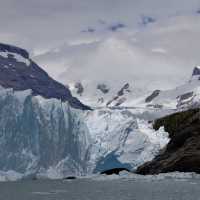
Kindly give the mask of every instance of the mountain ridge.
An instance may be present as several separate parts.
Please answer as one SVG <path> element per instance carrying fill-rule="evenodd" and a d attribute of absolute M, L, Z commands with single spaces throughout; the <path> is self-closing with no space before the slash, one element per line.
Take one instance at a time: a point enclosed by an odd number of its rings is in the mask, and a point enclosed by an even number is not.
<path fill-rule="evenodd" d="M 6 44 L 0 43 L 0 85 L 5 88 L 12 88 L 17 91 L 31 89 L 33 95 L 40 95 L 46 98 L 54 98 L 59 99 L 62 101 L 68 101 L 72 107 L 84 110 L 88 110 L 91 108 L 85 105 L 80 102 L 77 98 L 73 97 L 69 89 L 60 83 L 53 79 L 42 69 L 33 61 L 31 60 L 27 51 L 21 48 Z"/>

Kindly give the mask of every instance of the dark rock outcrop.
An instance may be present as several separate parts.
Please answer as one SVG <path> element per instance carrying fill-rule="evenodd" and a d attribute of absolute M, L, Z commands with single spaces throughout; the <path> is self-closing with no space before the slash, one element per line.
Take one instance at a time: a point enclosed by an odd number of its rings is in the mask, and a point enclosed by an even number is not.
<path fill-rule="evenodd" d="M 195 67 L 193 70 L 192 76 L 200 75 L 200 67 L 198 66 L 199 67 Z"/>
<path fill-rule="evenodd" d="M 193 97 L 195 96 L 194 92 L 188 92 L 186 93 L 181 95 L 177 97 L 178 101 L 177 102 L 177 108 L 184 108 L 184 107 L 188 108 L 192 106 L 195 106 L 193 101 Z"/>
<path fill-rule="evenodd" d="M 130 87 L 129 83 L 126 83 L 117 93 L 117 95 L 113 97 L 110 101 L 107 102 L 106 106 L 108 106 L 114 102 L 115 102 L 115 106 L 119 106 L 126 101 L 126 98 L 122 96 L 126 93 L 130 93 L 131 92 L 129 88 L 130 88 Z"/>
<path fill-rule="evenodd" d="M 154 123 L 154 127 L 157 131 L 162 125 L 168 133 L 171 139 L 169 143 L 166 148 L 162 150 L 158 156 L 157 156 L 151 161 L 139 167 L 136 172 L 140 174 L 155 174 L 169 172 L 177 171 L 184 172 L 195 172 L 200 173 L 200 109 L 199 108 L 177 113 L 165 117 L 158 120 Z"/>
<path fill-rule="evenodd" d="M 64 180 L 73 180 L 78 179 L 74 176 L 67 176 L 69 177 L 65 177 Z"/>
<path fill-rule="evenodd" d="M 84 91 L 84 88 L 82 84 L 79 82 L 78 81 L 75 85 L 76 91 L 76 93 L 80 95 L 81 97 Z"/>
<path fill-rule="evenodd" d="M 73 97 L 69 89 L 60 83 L 51 78 L 47 73 L 38 66 L 35 62 L 31 60 L 27 51 L 23 49 L 13 46 L 0 43 L 0 85 L 5 88 L 12 88 L 17 91 L 31 89 L 34 96 L 35 95 L 40 95 L 46 98 L 55 98 L 59 99 L 63 101 L 68 101 L 71 106 L 78 109 L 86 110 L 91 108 L 81 103 L 77 98 Z"/>
<path fill-rule="evenodd" d="M 148 103 L 150 102 L 159 95 L 161 91 L 160 90 L 157 90 L 153 91 L 153 93 L 145 99 L 145 102 Z"/>
<path fill-rule="evenodd" d="M 118 174 L 122 171 L 126 171 L 130 172 L 131 171 L 125 168 L 114 168 L 112 169 L 106 170 L 102 172 L 101 173 L 101 174 L 110 175 L 115 174 L 120 175 Z"/>
<path fill-rule="evenodd" d="M 25 50 L 21 48 L 14 46 L 6 44 L 0 43 L 0 51 L 2 52 L 6 52 L 15 53 L 20 55 L 25 58 L 29 59 L 29 53 Z"/>
<path fill-rule="evenodd" d="M 97 87 L 97 89 L 101 91 L 101 92 L 105 94 L 109 92 L 109 89 L 106 84 L 98 84 Z"/>
<path fill-rule="evenodd" d="M 130 92 L 129 89 L 130 86 L 129 83 L 126 83 L 117 94 L 119 96 L 123 96 L 125 91 Z"/>

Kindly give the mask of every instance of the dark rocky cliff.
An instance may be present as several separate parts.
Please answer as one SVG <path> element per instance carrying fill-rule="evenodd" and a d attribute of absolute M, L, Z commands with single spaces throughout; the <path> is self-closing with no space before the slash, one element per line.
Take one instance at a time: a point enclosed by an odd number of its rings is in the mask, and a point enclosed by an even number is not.
<path fill-rule="evenodd" d="M 177 171 L 184 172 L 195 172 L 200 173 L 200 109 L 199 108 L 177 113 L 165 117 L 158 120 L 154 123 L 154 127 L 157 131 L 162 125 L 168 133 L 171 139 L 169 143 L 166 148 L 162 150 L 158 156 L 157 156 L 151 161 L 141 166 L 137 169 L 137 173 L 146 175 L 147 174 L 155 174 L 169 172 Z"/>
<path fill-rule="evenodd" d="M 26 50 L 13 46 L 5 44 L 0 43 L 0 85 L 6 88 L 12 88 L 17 91 L 31 89 L 34 96 L 35 95 L 40 95 L 46 98 L 55 98 L 59 99 L 63 101 L 68 101 L 71 106 L 75 108 L 85 110 L 90 109 L 89 107 L 83 104 L 76 98 L 72 96 L 70 90 L 66 87 L 60 83 L 54 80 L 43 70 L 33 61 L 30 59 L 29 54 Z"/>

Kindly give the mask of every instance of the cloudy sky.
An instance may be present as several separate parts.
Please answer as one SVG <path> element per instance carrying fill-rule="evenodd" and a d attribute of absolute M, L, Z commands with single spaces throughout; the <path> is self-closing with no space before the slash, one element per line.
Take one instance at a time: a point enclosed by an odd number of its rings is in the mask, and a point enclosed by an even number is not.
<path fill-rule="evenodd" d="M 154 87 L 172 87 L 188 79 L 194 66 L 200 64 L 200 0 L 86 0 L 1 0 L 0 15 L 0 22 L 1 26 L 0 37 L 0 42 L 13 44 L 27 49 L 35 60 L 56 79 L 61 81 L 67 83 L 79 80 L 84 81 L 95 79 L 103 80 L 126 81 L 133 80 L 138 84 L 149 84 L 154 79 Z M 162 81 L 162 84 L 156 85 Z"/>

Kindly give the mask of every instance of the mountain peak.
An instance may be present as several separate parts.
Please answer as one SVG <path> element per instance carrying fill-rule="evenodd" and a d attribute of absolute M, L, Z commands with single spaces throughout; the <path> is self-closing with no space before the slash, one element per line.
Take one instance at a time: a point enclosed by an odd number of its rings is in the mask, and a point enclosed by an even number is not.
<path fill-rule="evenodd" d="M 197 67 L 194 67 L 193 71 L 192 76 L 200 76 L 200 66 L 195 66 Z"/>
<path fill-rule="evenodd" d="M 14 53 L 20 55 L 25 58 L 27 59 L 29 58 L 29 54 L 26 50 L 15 46 L 2 43 L 0 43 L 0 52 L 5 52 Z"/>
<path fill-rule="evenodd" d="M 31 89 L 33 95 L 39 95 L 43 97 L 48 99 L 50 98 L 54 98 L 58 99 L 62 101 L 68 101 L 72 107 L 85 110 L 90 108 L 81 103 L 77 98 L 73 97 L 69 89 L 60 83 L 51 78 L 48 74 L 29 58 L 29 53 L 25 50 L 18 47 L 0 43 L 0 85 L 5 88 L 11 88 L 16 91 L 21 91 Z"/>

